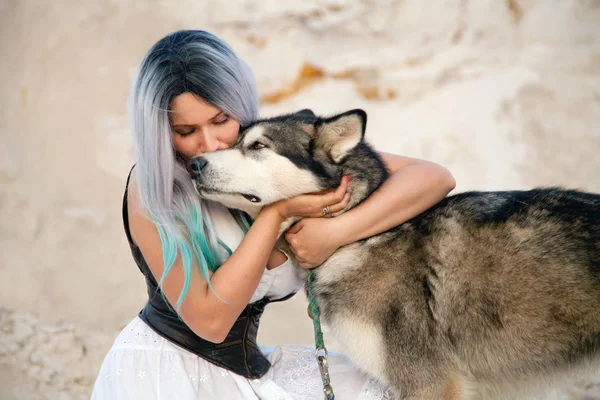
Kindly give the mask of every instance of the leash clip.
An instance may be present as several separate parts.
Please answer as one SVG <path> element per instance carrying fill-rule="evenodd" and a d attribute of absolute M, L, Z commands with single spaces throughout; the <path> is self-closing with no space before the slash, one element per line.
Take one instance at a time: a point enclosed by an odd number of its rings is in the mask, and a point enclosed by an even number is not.
<path fill-rule="evenodd" d="M 327 350 L 323 347 L 324 355 L 319 355 L 319 350 L 321 349 L 316 349 L 315 354 L 318 364 L 321 376 L 323 383 L 323 391 L 325 396 L 325 400 L 334 400 L 335 396 L 332 387 L 330 383 L 330 379 L 328 363 L 328 354 Z"/>

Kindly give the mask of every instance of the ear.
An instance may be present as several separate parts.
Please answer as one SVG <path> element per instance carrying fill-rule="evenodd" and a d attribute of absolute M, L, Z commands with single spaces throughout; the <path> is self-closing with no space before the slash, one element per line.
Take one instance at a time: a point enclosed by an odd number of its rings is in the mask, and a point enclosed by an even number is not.
<path fill-rule="evenodd" d="M 352 150 L 362 141 L 365 132 L 367 117 L 366 112 L 360 109 L 355 109 L 320 121 L 316 124 L 317 132 L 317 141 L 325 150 L 330 156 L 334 162 L 338 163 Z"/>
<path fill-rule="evenodd" d="M 317 117 L 312 110 L 308 109 L 303 109 L 290 115 L 296 122 L 298 127 L 310 136 L 313 137 L 315 129 L 314 128 L 314 123 L 317 119 Z"/>
<path fill-rule="evenodd" d="M 312 110 L 308 109 L 303 109 L 293 114 L 294 116 L 305 117 L 311 117 L 316 118 L 316 116 Z"/>

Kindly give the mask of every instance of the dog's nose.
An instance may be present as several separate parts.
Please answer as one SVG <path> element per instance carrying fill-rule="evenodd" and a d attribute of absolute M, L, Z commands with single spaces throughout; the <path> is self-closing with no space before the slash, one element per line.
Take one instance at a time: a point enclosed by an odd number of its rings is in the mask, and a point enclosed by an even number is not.
<path fill-rule="evenodd" d="M 199 176 L 202 170 L 208 163 L 208 162 L 205 158 L 200 156 L 201 157 L 195 157 L 191 159 L 188 163 L 187 168 L 190 173 L 193 177 Z"/>

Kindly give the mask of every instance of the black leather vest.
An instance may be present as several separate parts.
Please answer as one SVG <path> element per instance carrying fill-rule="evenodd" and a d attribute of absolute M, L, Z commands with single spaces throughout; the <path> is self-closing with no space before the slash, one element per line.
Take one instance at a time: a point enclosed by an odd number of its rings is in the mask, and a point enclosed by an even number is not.
<path fill-rule="evenodd" d="M 262 377 L 270 367 L 270 363 L 260 350 L 256 342 L 260 318 L 266 305 L 272 301 L 266 298 L 248 305 L 240 315 L 225 339 L 222 343 L 213 343 L 199 337 L 181 320 L 176 312 L 163 295 L 140 250 L 132 240 L 129 228 L 127 204 L 127 190 L 129 183 L 128 176 L 123 202 L 123 218 L 124 226 L 134 260 L 145 277 L 149 299 L 145 306 L 139 313 L 140 318 L 159 335 L 179 346 L 218 366 L 245 377 L 254 379 Z M 290 298 L 293 294 L 274 301 L 282 301 Z"/>

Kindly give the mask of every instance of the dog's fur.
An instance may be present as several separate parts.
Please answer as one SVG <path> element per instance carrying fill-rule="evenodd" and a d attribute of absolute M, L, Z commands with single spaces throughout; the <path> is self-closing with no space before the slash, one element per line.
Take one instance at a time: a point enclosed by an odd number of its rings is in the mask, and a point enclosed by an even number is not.
<path fill-rule="evenodd" d="M 522 389 L 552 383 L 569 371 L 596 365 L 600 342 L 600 195 L 548 187 L 529 191 L 469 192 L 447 197 L 435 206 L 392 230 L 340 248 L 323 264 L 314 270 L 314 290 L 324 321 L 358 367 L 389 385 L 400 399 L 456 399 L 502 397 L 516 398 Z M 357 109 L 329 118 L 319 118 L 305 109 L 299 113 L 258 121 L 243 129 L 234 147 L 192 160 L 191 169 L 200 196 L 256 215 L 263 206 L 284 198 L 337 187 L 343 174 L 350 178 L 351 201 L 346 210 L 359 204 L 385 180 L 388 174 L 379 156 L 363 140 L 367 114 Z"/>

